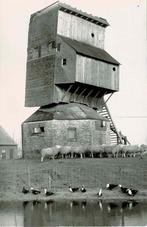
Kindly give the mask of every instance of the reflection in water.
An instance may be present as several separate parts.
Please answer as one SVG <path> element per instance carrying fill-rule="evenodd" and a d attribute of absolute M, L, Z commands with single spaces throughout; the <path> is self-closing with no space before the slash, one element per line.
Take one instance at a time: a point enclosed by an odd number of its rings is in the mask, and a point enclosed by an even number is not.
<path fill-rule="evenodd" d="M 147 213 L 147 203 L 139 203 L 132 200 L 120 202 L 114 202 L 106 203 L 101 200 L 93 202 L 85 201 L 78 201 L 56 202 L 51 200 L 44 202 L 39 202 L 35 200 L 31 202 L 26 201 L 22 204 L 23 203 L 0 203 L 0 226 L 21 226 L 25 227 L 32 226 L 125 226 L 132 225 L 134 226 L 147 225 L 146 217 Z"/>

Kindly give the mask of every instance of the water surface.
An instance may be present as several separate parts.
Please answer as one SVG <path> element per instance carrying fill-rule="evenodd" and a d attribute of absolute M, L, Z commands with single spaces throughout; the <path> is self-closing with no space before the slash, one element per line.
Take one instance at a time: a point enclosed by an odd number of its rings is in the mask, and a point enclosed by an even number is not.
<path fill-rule="evenodd" d="M 47 202 L 40 202 L 32 201 L 34 202 L 14 203 L 10 203 L 6 202 L 0 203 L 0 226 L 21 226 L 25 227 L 32 226 L 147 226 L 147 203 L 140 203 L 133 201 L 113 202 L 107 203 L 100 201 L 96 201 L 92 202 L 88 201 L 77 201 L 55 202 L 51 200 Z"/>

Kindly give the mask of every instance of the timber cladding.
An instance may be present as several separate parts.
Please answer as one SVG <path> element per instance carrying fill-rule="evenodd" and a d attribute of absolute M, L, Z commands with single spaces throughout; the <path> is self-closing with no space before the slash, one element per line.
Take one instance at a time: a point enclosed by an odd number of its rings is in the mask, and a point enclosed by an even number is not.
<path fill-rule="evenodd" d="M 61 145 L 68 145 L 72 146 L 85 145 L 91 145 L 110 144 L 109 127 L 109 123 L 107 120 L 105 127 L 102 127 L 101 122 L 103 120 L 54 120 L 50 121 L 30 122 L 22 124 L 23 136 L 23 146 L 24 158 L 35 158 L 40 157 L 40 151 L 42 148 L 49 147 L 56 145 L 56 144 Z"/>
<path fill-rule="evenodd" d="M 54 74 L 54 65 L 55 59 L 54 55 L 53 55 L 27 62 L 27 69 L 26 88 L 26 92 L 25 105 L 28 106 L 40 106 L 41 104 L 44 105 L 48 103 L 53 101 L 53 94 Z"/>
<path fill-rule="evenodd" d="M 104 44 L 105 28 L 99 25 L 93 23 L 84 19 L 59 10 L 58 13 L 58 17 L 57 34 L 73 39 L 90 44 L 91 45 L 104 49 Z"/>
<path fill-rule="evenodd" d="M 54 103 L 62 102 L 62 94 L 58 94 L 56 85 L 61 86 L 65 84 L 73 84 L 78 83 L 81 88 L 82 84 L 95 86 L 98 90 L 102 88 L 106 91 L 103 93 L 112 93 L 119 90 L 119 62 L 118 62 L 104 50 L 104 44 L 105 28 L 109 25 L 105 19 L 93 16 L 61 3 L 57 2 L 48 7 L 33 14 L 30 19 L 28 39 L 27 60 L 27 67 L 25 105 L 29 107 L 38 106 L 42 106 Z"/>
<path fill-rule="evenodd" d="M 81 55 L 77 55 L 76 70 L 76 81 L 87 84 L 90 84 L 99 87 L 101 87 L 117 91 L 119 88 L 119 67 L 116 65 L 115 65 L 100 61 L 90 58 Z"/>

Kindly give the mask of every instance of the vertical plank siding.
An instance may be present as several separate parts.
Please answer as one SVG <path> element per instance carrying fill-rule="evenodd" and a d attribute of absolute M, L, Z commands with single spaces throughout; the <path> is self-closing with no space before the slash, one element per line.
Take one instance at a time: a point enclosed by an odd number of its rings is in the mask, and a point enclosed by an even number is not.
<path fill-rule="evenodd" d="M 103 49 L 104 47 L 104 36 L 105 28 L 100 26 L 101 25 L 92 24 L 94 23 L 85 20 L 74 15 L 69 14 L 65 12 L 59 10 L 58 15 L 58 21 L 57 30 L 57 34 L 79 41 L 84 42 L 89 44 Z M 94 37 L 92 37 L 92 32 L 94 35 Z"/>
<path fill-rule="evenodd" d="M 50 56 L 49 56 L 31 61 L 27 63 L 27 72 L 26 83 L 25 102 L 25 106 L 39 106 L 48 104 L 48 103 L 53 101 L 53 94 L 54 74 L 54 63 L 55 59 L 54 55 Z"/>
<path fill-rule="evenodd" d="M 119 88 L 119 73 L 118 66 L 110 64 L 103 62 L 90 58 L 85 57 L 80 55 L 77 55 L 76 74 L 76 81 L 79 82 L 92 85 L 99 87 L 105 88 L 117 91 Z M 115 71 L 112 69 L 115 68 Z"/>

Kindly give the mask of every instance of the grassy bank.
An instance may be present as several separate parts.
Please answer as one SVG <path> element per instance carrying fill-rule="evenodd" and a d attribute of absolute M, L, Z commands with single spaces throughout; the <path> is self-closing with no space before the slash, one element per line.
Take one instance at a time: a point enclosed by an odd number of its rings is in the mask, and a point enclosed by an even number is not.
<path fill-rule="evenodd" d="M 99 188 L 104 188 L 107 183 L 121 184 L 126 187 L 131 187 L 139 189 L 139 192 L 136 198 L 141 199 L 147 198 L 147 158 L 145 157 L 144 159 L 134 158 L 123 158 L 111 159 L 105 158 L 101 159 L 97 158 L 91 159 L 65 159 L 47 160 L 41 164 L 39 160 L 0 160 L 0 200 L 23 200 L 42 199 L 46 199 L 42 192 L 39 196 L 33 195 L 30 193 L 25 195 L 21 192 L 23 186 L 31 186 L 40 188 L 42 190 L 45 186 L 56 193 L 51 198 L 58 199 L 68 199 L 75 198 L 94 199 L 96 198 L 96 194 Z M 119 188 L 117 188 L 113 191 L 104 190 L 102 198 L 107 199 L 121 199 L 127 196 L 121 193 Z M 85 185 L 87 192 L 83 194 L 79 192 L 77 193 L 70 193 L 68 189 L 69 185 L 75 187 Z"/>

